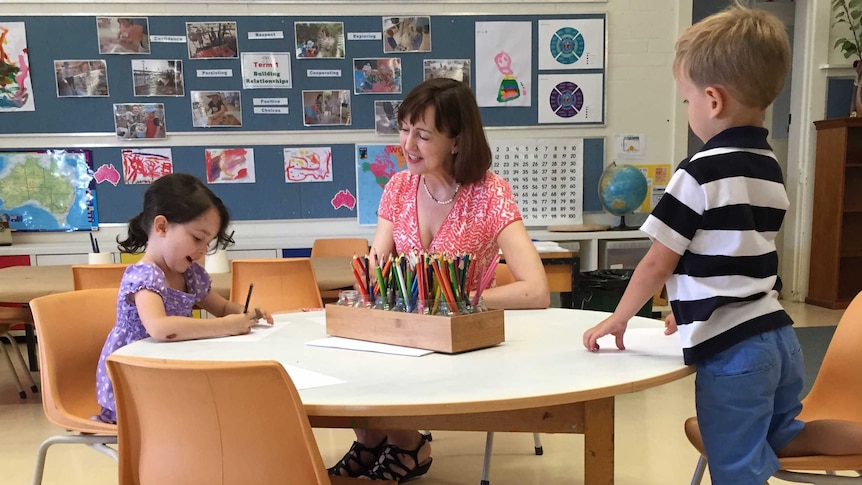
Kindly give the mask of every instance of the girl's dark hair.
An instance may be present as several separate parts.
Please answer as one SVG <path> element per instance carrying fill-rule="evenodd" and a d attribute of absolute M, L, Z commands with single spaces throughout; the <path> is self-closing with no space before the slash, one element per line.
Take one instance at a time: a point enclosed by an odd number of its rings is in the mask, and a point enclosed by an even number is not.
<path fill-rule="evenodd" d="M 143 211 L 128 221 L 128 238 L 121 241 L 117 238 L 118 245 L 122 252 L 138 253 L 145 249 L 154 218 L 161 214 L 171 223 L 182 224 L 193 220 L 211 208 L 217 209 L 220 217 L 220 226 L 215 242 L 217 248 L 233 242 L 225 232 L 230 221 L 228 209 L 218 197 L 196 177 L 183 173 L 172 173 L 155 180 L 146 191 L 144 197 Z"/>
<path fill-rule="evenodd" d="M 428 107 L 433 105 L 435 114 L 434 124 L 437 131 L 447 134 L 450 138 L 459 137 L 458 151 L 454 156 L 450 172 L 457 183 L 466 184 L 482 181 L 491 166 L 492 160 L 491 150 L 485 135 L 478 106 L 474 95 L 468 84 L 456 80 L 445 78 L 428 79 L 412 89 L 398 108 L 397 119 L 399 125 L 407 119 L 412 123 L 422 119 Z"/>

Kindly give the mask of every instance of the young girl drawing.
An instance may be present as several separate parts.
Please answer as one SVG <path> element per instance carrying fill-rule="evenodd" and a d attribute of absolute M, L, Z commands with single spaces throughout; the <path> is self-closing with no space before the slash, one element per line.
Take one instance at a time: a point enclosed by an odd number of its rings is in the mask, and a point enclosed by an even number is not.
<path fill-rule="evenodd" d="M 175 341 L 244 334 L 261 318 L 272 325 L 272 315 L 257 307 L 252 314 L 246 314 L 240 304 L 230 302 L 211 290 L 211 278 L 197 262 L 212 248 L 225 243 L 229 239 L 225 232 L 229 222 L 229 214 L 221 200 L 199 180 L 192 175 L 176 173 L 164 176 L 154 182 L 145 193 L 143 211 L 128 222 L 128 238 L 118 242 L 121 250 L 134 253 L 145 249 L 143 258 L 125 271 L 119 288 L 116 323 L 105 343 L 98 363 L 96 390 L 102 412 L 93 419 L 116 423 L 116 410 L 112 384 L 106 371 L 105 358 L 121 347 L 150 336 L 163 341 Z M 192 319 L 192 309 L 195 304 L 217 318 Z"/>

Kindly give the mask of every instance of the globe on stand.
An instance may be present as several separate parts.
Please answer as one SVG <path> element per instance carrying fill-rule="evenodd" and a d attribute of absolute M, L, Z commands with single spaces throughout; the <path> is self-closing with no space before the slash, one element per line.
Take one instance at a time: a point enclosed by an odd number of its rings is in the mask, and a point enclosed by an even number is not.
<path fill-rule="evenodd" d="M 620 217 L 620 225 L 611 228 L 611 230 L 629 230 L 638 228 L 625 225 L 625 214 L 631 213 L 639 208 L 647 196 L 648 188 L 648 182 L 642 171 L 633 166 L 625 164 L 618 165 L 614 162 L 604 170 L 599 180 L 598 191 L 599 198 L 605 210 L 613 215 Z"/>

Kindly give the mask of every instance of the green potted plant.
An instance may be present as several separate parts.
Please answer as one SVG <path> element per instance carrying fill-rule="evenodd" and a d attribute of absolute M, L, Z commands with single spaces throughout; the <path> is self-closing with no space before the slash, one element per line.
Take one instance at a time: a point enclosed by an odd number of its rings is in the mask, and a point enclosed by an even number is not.
<path fill-rule="evenodd" d="M 850 117 L 853 117 L 862 112 L 862 74 L 862 26 L 862 0 L 832 0 L 832 8 L 834 19 L 833 26 L 841 24 L 847 24 L 850 36 L 837 39 L 834 48 L 839 49 L 847 59 L 853 58 L 853 66 L 856 71 L 855 87 L 851 107 Z"/>

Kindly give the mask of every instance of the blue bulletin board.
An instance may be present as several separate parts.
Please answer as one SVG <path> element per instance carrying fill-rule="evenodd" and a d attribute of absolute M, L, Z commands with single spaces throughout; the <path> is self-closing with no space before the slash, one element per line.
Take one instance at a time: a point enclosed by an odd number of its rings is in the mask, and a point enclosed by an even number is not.
<path fill-rule="evenodd" d="M 529 106 L 481 107 L 485 127 L 545 127 L 538 106 L 550 103 L 563 114 L 579 108 L 576 89 L 565 90 L 573 84 L 561 79 L 570 73 L 563 64 L 556 69 L 541 66 L 543 52 L 572 63 L 590 56 L 576 32 L 556 25 L 566 20 L 598 20 L 601 57 L 594 54 L 592 62 L 577 73 L 590 78 L 602 92 L 589 119 L 578 126 L 604 126 L 606 14 L 431 16 L 432 49 L 426 52 L 385 52 L 385 38 L 367 38 L 369 33 L 382 33 L 381 16 L 288 17 L 284 16 L 237 16 L 232 18 L 196 16 L 146 16 L 150 54 L 100 54 L 96 16 L 1 16 L 0 23 L 21 22 L 25 24 L 35 111 L 0 112 L 0 132 L 7 134 L 82 134 L 115 132 L 114 104 L 162 103 L 166 138 L 156 146 L 172 149 L 173 171 L 191 173 L 206 181 L 205 150 L 213 146 L 171 146 L 171 134 L 277 131 L 332 133 L 332 142 L 341 140 L 339 131 L 369 130 L 368 142 L 375 139 L 374 101 L 397 100 L 423 79 L 426 61 L 444 59 L 468 60 L 467 76 L 475 88 L 477 22 L 517 22 L 530 27 L 532 48 L 540 53 L 532 56 L 530 74 Z M 212 190 L 224 200 L 236 220 L 255 220 L 357 217 L 357 208 L 343 194 L 357 195 L 355 144 L 314 144 L 332 148 L 332 181 L 285 184 L 284 145 L 256 145 L 234 142 L 242 138 L 231 136 L 227 143 L 254 149 L 256 180 L 250 184 L 211 184 Z M 58 97 L 58 74 L 54 62 L 63 59 L 103 61 L 107 73 L 108 95 L 95 97 Z M 235 21 L 238 57 L 221 59 L 191 58 L 186 37 L 188 23 Z M 142 59 L 183 61 L 183 96 L 135 96 L 133 63 Z M 194 127 L 190 91 L 238 91 L 241 102 L 241 127 Z M 290 56 L 290 87 L 286 89 L 267 88 L 247 89 L 243 87 L 242 54 L 258 52 L 281 53 Z M 298 25 L 307 22 L 342 23 L 346 39 L 343 58 L 302 58 L 297 43 Z M 98 185 L 98 220 L 105 223 L 124 222 L 139 211 L 145 185 L 127 184 L 121 179 L 117 185 L 102 180 Z M 303 91 L 324 91 L 349 90 L 350 124 L 307 126 L 303 116 Z M 355 94 L 356 59 L 384 60 L 398 58 L 402 93 Z M 602 210 L 594 189 L 604 164 L 604 138 L 584 137 L 584 212 Z M 119 140 L 116 146 L 82 147 L 91 150 L 94 167 L 113 167 L 122 175 L 121 151 L 130 141 Z M 258 99 L 283 99 L 285 104 L 274 114 L 265 114 Z M 551 45 L 539 36 L 542 29 L 552 28 Z M 377 137 L 380 144 L 397 143 L 396 137 Z M 223 72 L 230 75 L 211 76 L 203 73 Z M 552 91 L 539 92 L 551 82 Z M 309 71 L 330 73 L 322 77 Z"/>

